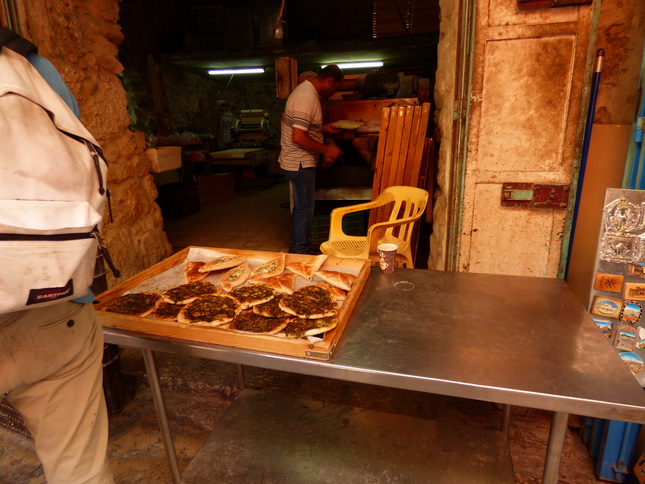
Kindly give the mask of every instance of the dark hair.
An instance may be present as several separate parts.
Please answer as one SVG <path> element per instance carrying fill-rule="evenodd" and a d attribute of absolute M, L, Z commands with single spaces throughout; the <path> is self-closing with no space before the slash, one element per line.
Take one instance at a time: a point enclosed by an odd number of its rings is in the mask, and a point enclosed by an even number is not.
<path fill-rule="evenodd" d="M 342 71 L 336 64 L 331 64 L 326 66 L 318 73 L 317 77 L 323 79 L 334 78 L 334 82 L 337 83 L 344 79 L 344 75 Z"/>

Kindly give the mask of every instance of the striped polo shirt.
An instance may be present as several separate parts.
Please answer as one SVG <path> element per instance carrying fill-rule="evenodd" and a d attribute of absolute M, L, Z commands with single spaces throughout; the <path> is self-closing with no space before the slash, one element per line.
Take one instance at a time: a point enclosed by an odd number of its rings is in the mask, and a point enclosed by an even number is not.
<path fill-rule="evenodd" d="M 322 112 L 319 95 L 311 82 L 305 80 L 292 92 L 287 101 L 281 122 L 281 149 L 279 160 L 281 168 L 288 171 L 298 171 L 300 167 L 315 167 L 320 154 L 306 150 L 294 143 L 292 135 L 293 129 L 301 129 L 307 132 L 316 141 L 323 143 L 324 139 L 322 129 Z"/>

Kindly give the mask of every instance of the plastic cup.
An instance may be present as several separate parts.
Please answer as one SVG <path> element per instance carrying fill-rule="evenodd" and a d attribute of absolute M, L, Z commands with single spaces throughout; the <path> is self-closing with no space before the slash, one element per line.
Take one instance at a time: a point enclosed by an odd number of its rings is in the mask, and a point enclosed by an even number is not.
<path fill-rule="evenodd" d="M 377 249 L 379 256 L 379 264 L 382 272 L 386 273 L 390 273 L 394 272 L 398 247 L 397 244 L 387 243 L 377 245 Z"/>

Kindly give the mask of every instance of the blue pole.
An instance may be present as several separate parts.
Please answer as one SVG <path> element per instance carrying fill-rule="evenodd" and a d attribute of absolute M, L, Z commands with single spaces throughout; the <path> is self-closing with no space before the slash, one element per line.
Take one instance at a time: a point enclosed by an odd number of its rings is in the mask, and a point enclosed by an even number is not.
<path fill-rule="evenodd" d="M 566 281 L 573 244 L 573 243 L 583 184 L 591 136 L 598 93 L 599 83 L 603 65 L 605 50 L 600 48 L 597 52 L 596 62 L 592 82 L 592 87 L 583 142 L 575 202 L 573 212 L 565 271 L 564 272 L 564 278 Z"/>

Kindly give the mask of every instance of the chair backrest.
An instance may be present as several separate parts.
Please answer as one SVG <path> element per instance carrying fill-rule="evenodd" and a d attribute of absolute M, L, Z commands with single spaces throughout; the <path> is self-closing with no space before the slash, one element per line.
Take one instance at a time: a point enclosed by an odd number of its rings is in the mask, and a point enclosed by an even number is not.
<path fill-rule="evenodd" d="M 410 219 L 409 223 L 387 228 L 384 232 L 385 236 L 395 237 L 409 243 L 412 236 L 414 223 L 420 218 L 426 207 L 429 194 L 427 191 L 419 188 L 406 186 L 392 186 L 383 190 L 377 199 L 380 203 L 387 204 L 386 209 L 390 210 L 387 222 L 394 223 L 402 219 Z"/>
<path fill-rule="evenodd" d="M 430 103 L 425 103 L 421 106 L 394 106 L 390 108 L 383 108 L 381 122 L 373 183 L 372 199 L 374 199 L 390 186 L 419 186 L 430 108 Z M 372 211 L 369 221 L 370 225 L 387 220 L 386 214 L 381 210 Z"/>

